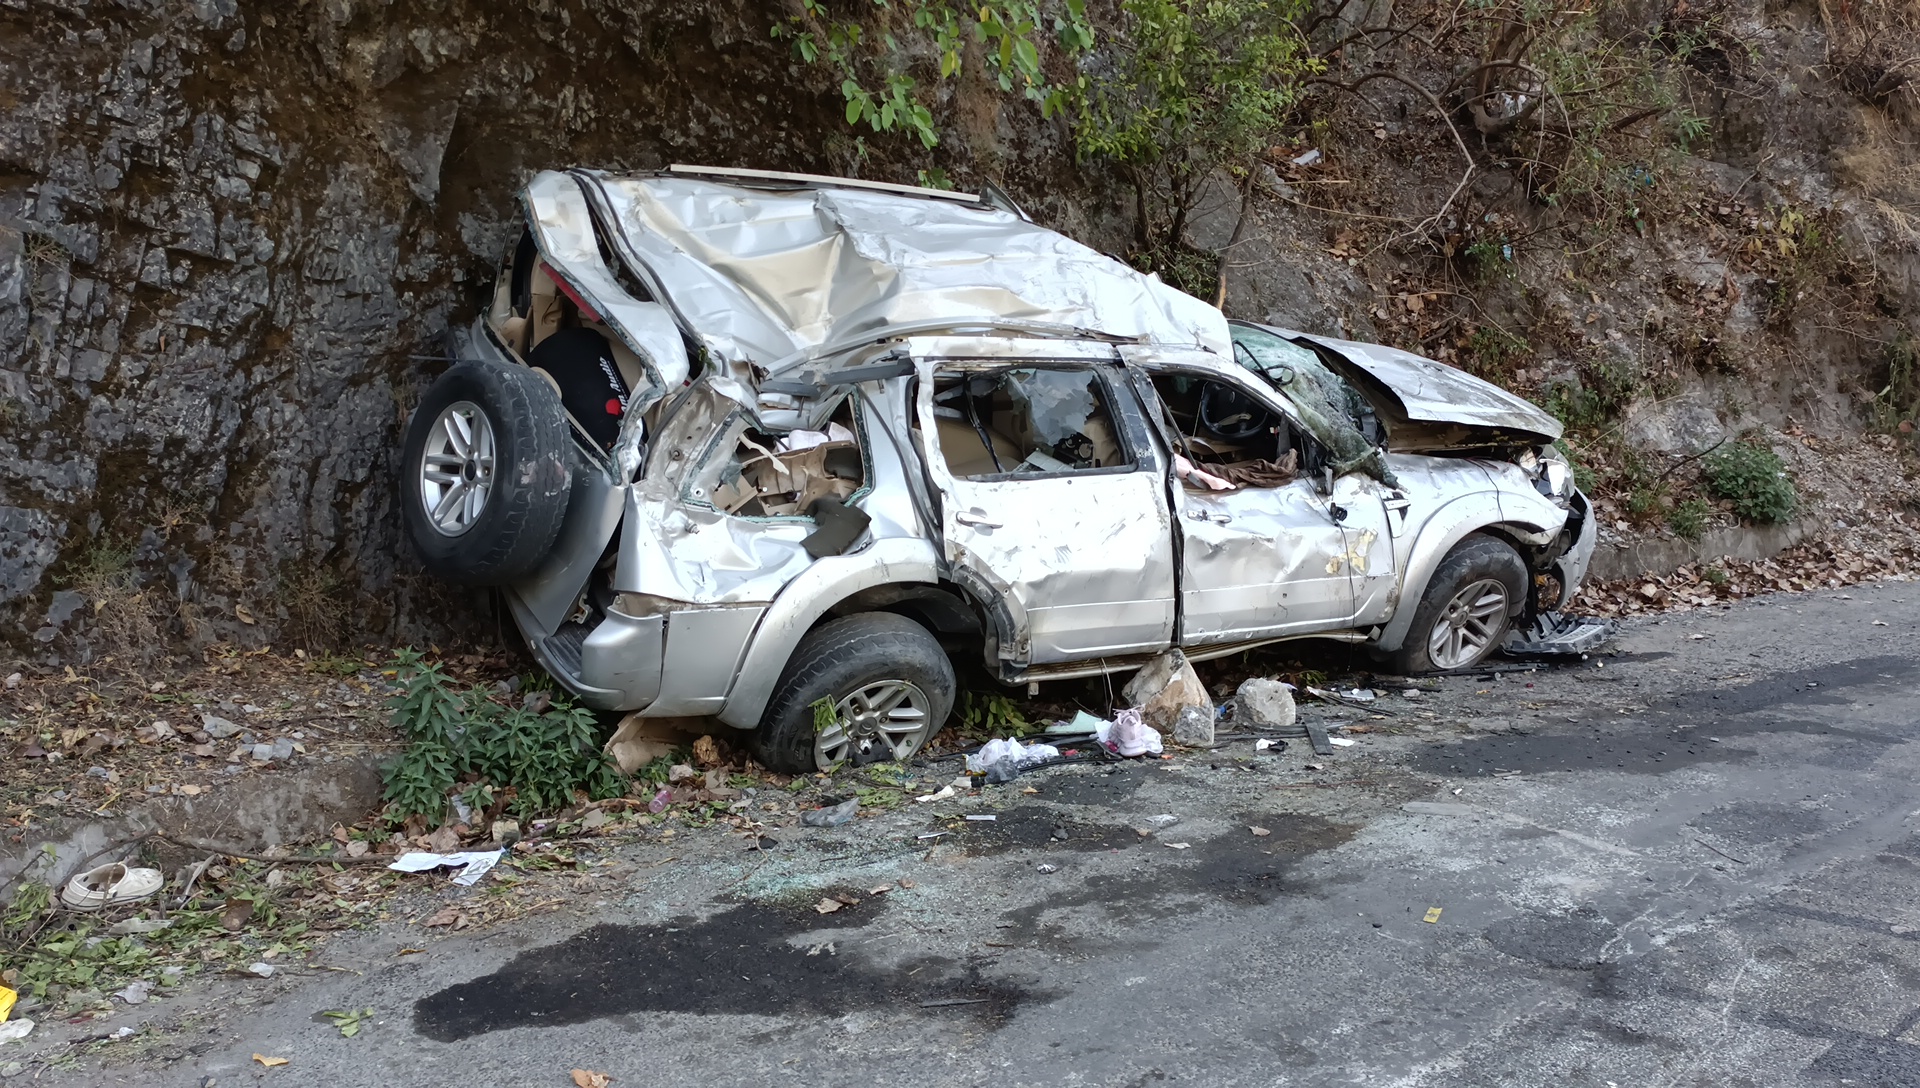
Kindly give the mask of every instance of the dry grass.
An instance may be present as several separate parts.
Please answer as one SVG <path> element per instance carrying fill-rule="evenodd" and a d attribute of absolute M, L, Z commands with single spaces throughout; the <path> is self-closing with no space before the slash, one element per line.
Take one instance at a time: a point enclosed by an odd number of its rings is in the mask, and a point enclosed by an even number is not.
<path fill-rule="evenodd" d="M 96 652 L 103 656 L 136 663 L 152 662 L 162 651 L 169 614 L 168 601 L 154 588 L 142 585 L 130 551 L 101 541 L 90 548 L 68 574 L 70 587 L 87 598 Z"/>

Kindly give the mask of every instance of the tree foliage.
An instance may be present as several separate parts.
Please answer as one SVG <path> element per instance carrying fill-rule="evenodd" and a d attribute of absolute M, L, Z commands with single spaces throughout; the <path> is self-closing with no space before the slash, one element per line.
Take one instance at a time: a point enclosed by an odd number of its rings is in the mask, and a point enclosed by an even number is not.
<path fill-rule="evenodd" d="M 1039 104 L 1048 117 L 1063 107 L 1078 90 L 1078 78 L 1052 84 L 1044 71 L 1042 49 L 1049 39 L 1069 59 L 1087 51 L 1094 39 L 1083 0 L 1013 0 L 975 5 L 934 0 L 801 0 L 802 12 L 773 24 L 772 35 L 790 42 L 794 57 L 807 65 L 823 61 L 838 74 L 848 123 L 881 134 L 904 131 L 929 149 L 939 144 L 939 135 L 925 97 L 924 67 L 934 71 L 933 84 L 962 76 L 970 46 L 977 46 L 989 80 L 1002 92 L 1015 92 Z M 929 56 L 934 62 L 926 67 L 915 62 Z"/>

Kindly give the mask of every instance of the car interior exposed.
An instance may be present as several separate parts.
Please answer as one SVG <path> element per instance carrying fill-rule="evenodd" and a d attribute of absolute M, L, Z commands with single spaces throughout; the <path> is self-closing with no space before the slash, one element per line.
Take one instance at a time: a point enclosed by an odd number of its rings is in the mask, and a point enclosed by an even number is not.
<path fill-rule="evenodd" d="M 1324 461 L 1320 446 L 1285 417 L 1235 385 L 1195 375 L 1163 372 L 1152 379 L 1179 451 L 1200 473 L 1180 473 L 1184 486 L 1206 490 L 1228 489 L 1207 482 L 1207 477 L 1234 487 L 1274 487 L 1293 482 L 1304 464 L 1311 470 Z"/>
<path fill-rule="evenodd" d="M 1015 368 L 990 373 L 936 375 L 933 399 L 938 445 L 950 473 L 957 478 L 1066 473 L 1129 466 L 1133 463 L 1117 441 L 1107 393 L 1097 374 L 1085 369 Z"/>
<path fill-rule="evenodd" d="M 488 317 L 491 327 L 514 356 L 547 378 L 560 393 L 577 438 L 584 445 L 603 453 L 614 445 L 630 391 L 647 381 L 639 358 L 591 310 L 585 307 L 554 277 L 540 257 L 530 232 L 524 232 L 499 280 Z"/>
<path fill-rule="evenodd" d="M 717 477 L 692 485 L 710 489 L 711 505 L 725 513 L 742 517 L 787 517 L 811 515 L 822 498 L 843 504 L 865 484 L 865 470 L 850 399 L 839 406 L 822 430 L 795 430 L 776 436 L 737 425 L 740 431 L 730 456 L 720 465 Z"/>

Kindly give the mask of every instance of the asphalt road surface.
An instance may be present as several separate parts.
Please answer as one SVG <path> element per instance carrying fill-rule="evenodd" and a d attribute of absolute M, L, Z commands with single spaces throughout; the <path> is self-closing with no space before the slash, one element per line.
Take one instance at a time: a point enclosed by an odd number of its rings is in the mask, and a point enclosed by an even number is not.
<path fill-rule="evenodd" d="M 264 982 L 202 982 L 126 1021 L 151 1025 L 141 1047 L 103 1048 L 66 1071 L 34 1068 L 17 1083 L 153 1085 L 567 1085 L 572 1067 L 610 1072 L 616 1085 L 1098 1085 L 1639 1086 L 1920 1085 L 1920 584 L 1891 583 L 1632 622 L 1607 657 L 1553 672 L 1452 679 L 1412 699 L 1393 691 L 1356 745 L 1316 758 L 1303 742 L 1257 755 L 1246 742 L 1154 764 L 1055 767 L 969 801 L 914 805 L 834 829 L 787 829 L 765 854 L 718 830 L 626 847 L 553 914 L 445 937 L 402 922 L 326 945 L 319 970 Z M 344 1039 L 317 1013 L 352 1006 L 378 1010 L 359 1036 Z M 838 891 L 859 902 L 823 916 L 812 905 Z M 255 1051 L 290 1059 L 271 1070 L 249 1060 Z"/>

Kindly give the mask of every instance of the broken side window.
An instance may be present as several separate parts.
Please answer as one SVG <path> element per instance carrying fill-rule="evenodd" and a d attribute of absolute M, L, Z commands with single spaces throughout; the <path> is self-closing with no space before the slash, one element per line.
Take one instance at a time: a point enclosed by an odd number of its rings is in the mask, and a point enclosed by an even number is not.
<path fill-rule="evenodd" d="M 1033 474 L 1054 474 L 1131 466 L 1132 460 L 1118 443 L 1105 387 L 1092 371 L 1029 367 L 974 374 L 937 374 L 933 398 L 938 442 L 949 471 L 956 478 Z"/>

